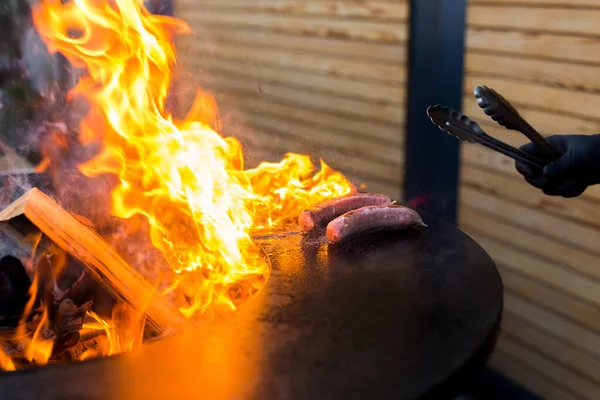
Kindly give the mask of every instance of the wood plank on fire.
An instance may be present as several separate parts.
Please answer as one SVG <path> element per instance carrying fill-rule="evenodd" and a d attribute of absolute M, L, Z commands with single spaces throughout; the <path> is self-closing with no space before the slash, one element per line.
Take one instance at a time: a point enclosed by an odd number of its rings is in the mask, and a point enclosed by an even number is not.
<path fill-rule="evenodd" d="M 0 213 L 0 221 L 8 221 L 23 215 L 55 244 L 83 263 L 99 282 L 103 283 L 116 297 L 121 299 L 136 310 L 142 310 L 147 316 L 151 325 L 160 332 L 185 328 L 189 323 L 179 311 L 173 307 L 139 274 L 118 255 L 100 236 L 61 207 L 53 200 L 38 189 L 34 188 L 27 192 Z"/>

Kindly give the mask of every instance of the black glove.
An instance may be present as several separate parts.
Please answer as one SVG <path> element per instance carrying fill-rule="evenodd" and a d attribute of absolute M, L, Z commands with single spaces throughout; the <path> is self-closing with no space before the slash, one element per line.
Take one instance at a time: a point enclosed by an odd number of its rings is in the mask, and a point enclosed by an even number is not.
<path fill-rule="evenodd" d="M 600 134 L 595 135 L 555 135 L 547 138 L 554 148 L 563 154 L 560 158 L 546 165 L 543 170 L 526 163 L 516 162 L 516 169 L 524 176 L 526 181 L 535 187 L 542 189 L 545 194 L 570 198 L 579 196 L 586 190 L 588 186 L 600 183 Z M 543 155 L 535 144 L 530 143 L 521 147 L 522 150 L 542 159 Z"/>

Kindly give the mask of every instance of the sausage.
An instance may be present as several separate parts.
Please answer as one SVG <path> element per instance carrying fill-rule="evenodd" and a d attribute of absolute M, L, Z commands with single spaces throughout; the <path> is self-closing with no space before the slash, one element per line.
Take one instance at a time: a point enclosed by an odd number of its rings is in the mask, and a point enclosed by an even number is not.
<path fill-rule="evenodd" d="M 326 230 L 326 236 L 330 244 L 336 244 L 358 234 L 363 234 L 381 230 L 389 230 L 402 229 L 412 227 L 427 227 L 418 213 L 414 210 L 407 207 L 395 205 L 389 205 L 387 206 L 367 206 L 356 209 L 346 213 L 334 219 L 328 223 Z"/>
<path fill-rule="evenodd" d="M 387 195 L 366 193 L 367 194 L 355 194 L 329 200 L 317 204 L 303 211 L 299 216 L 298 223 L 301 229 L 305 232 L 309 232 L 318 227 L 322 227 L 335 218 L 347 212 L 361 207 L 379 205 L 383 206 L 391 204 L 391 200 Z"/>

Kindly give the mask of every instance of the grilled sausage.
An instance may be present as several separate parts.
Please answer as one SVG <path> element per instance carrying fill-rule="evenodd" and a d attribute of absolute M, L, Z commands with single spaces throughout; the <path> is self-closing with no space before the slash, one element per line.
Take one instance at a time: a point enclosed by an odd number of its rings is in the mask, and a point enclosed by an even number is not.
<path fill-rule="evenodd" d="M 346 213 L 334 219 L 327 225 L 326 234 L 329 243 L 336 244 L 358 234 L 363 234 L 381 230 L 390 230 L 401 229 L 418 226 L 423 227 L 427 227 L 420 216 L 415 210 L 402 206 L 389 205 L 387 206 L 368 206 L 359 208 Z"/>
<path fill-rule="evenodd" d="M 390 197 L 380 194 L 373 194 L 367 193 L 365 194 L 355 194 L 329 200 L 317 204 L 307 209 L 300 214 L 298 221 L 300 227 L 304 232 L 308 232 L 318 227 L 322 227 L 335 218 L 345 213 L 358 208 L 366 206 L 378 205 L 382 206 L 391 204 Z"/>

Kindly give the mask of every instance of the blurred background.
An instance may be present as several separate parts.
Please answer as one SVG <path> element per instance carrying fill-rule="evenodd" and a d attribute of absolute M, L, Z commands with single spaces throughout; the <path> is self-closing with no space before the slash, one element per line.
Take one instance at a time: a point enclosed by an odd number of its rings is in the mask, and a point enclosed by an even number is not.
<path fill-rule="evenodd" d="M 416 5 L 406 0 L 174 0 L 149 2 L 151 10 L 184 19 L 195 33 L 177 38 L 179 61 L 171 106 L 176 114 L 184 115 L 198 85 L 215 95 L 223 118 L 223 134 L 237 136 L 244 143 L 250 164 L 263 160 L 277 161 L 287 152 L 307 153 L 344 173 L 369 191 L 384 193 L 454 222 L 488 251 L 500 269 L 505 286 L 505 309 L 501 336 L 480 390 L 507 378 L 521 388 L 506 398 L 531 394 L 550 399 L 600 399 L 600 188 L 594 187 L 575 200 L 549 197 L 528 185 L 515 170 L 513 160 L 478 145 L 461 144 L 431 125 L 422 106 L 438 102 L 461 109 L 493 136 L 516 147 L 527 142 L 523 135 L 500 127 L 481 112 L 472 93 L 475 86 L 486 85 L 503 94 L 536 129 L 547 135 L 556 133 L 587 134 L 600 133 L 600 2 L 596 0 L 419 0 Z M 32 144 L 40 123 L 64 118 L 62 98 L 75 76 L 60 58 L 47 55 L 31 27 L 27 1 L 10 0 L 0 8 L 0 64 L 0 169 L 4 171 L 34 167 L 40 156 Z M 494 398 L 491 390 L 482 398 Z"/>

